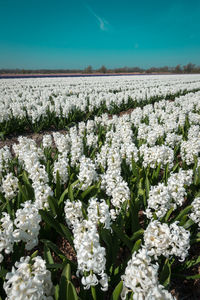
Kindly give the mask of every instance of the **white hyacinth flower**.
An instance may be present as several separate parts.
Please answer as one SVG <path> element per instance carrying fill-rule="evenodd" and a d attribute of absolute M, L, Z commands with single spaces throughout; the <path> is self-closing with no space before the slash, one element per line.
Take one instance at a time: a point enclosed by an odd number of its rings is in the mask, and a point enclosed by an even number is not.
<path fill-rule="evenodd" d="M 190 215 L 189 216 L 194 222 L 198 224 L 198 227 L 200 227 L 200 197 L 196 197 L 191 204 L 192 206 L 192 211 Z"/>
<path fill-rule="evenodd" d="M 184 261 L 188 254 L 188 250 L 190 247 L 190 232 L 186 230 L 181 226 L 177 226 L 178 222 L 174 222 L 168 226 L 168 224 L 159 222 L 158 219 L 150 222 L 144 233 L 144 242 L 149 256 L 153 256 L 156 260 L 161 255 L 168 257 L 174 255 L 180 258 L 179 261 Z"/>
<path fill-rule="evenodd" d="M 78 177 L 78 178 L 80 182 L 80 189 L 84 191 L 85 190 L 90 186 L 93 185 L 91 184 L 97 180 L 97 174 L 95 168 L 95 166 L 91 159 L 84 156 L 83 155 L 80 159 L 80 171 Z"/>
<path fill-rule="evenodd" d="M 51 279 L 51 272 L 46 269 L 46 262 L 39 256 L 32 259 L 28 256 L 26 257 L 21 257 L 20 262 L 16 262 L 14 267 L 12 267 L 12 271 L 6 274 L 6 279 L 3 286 L 7 296 L 6 300 L 37 300 L 41 299 L 46 300 L 53 300 L 53 285 Z"/>
<path fill-rule="evenodd" d="M 101 199 L 100 201 L 96 198 L 91 198 L 89 201 L 89 205 L 87 209 L 88 216 L 88 220 L 91 220 L 94 224 L 98 225 L 98 223 L 104 224 L 104 228 L 109 229 L 111 229 L 111 220 L 109 211 L 109 207 L 106 203 L 104 199 Z"/>
<path fill-rule="evenodd" d="M 158 264 L 151 264 L 151 258 L 149 257 L 145 248 L 141 248 L 137 253 L 135 251 L 133 254 L 131 260 L 129 260 L 128 264 L 125 270 L 125 274 L 121 277 L 123 281 L 123 287 L 121 295 L 121 299 L 125 300 L 128 293 L 133 291 L 132 298 L 134 300 L 147 300 L 145 299 L 152 300 L 154 299 L 159 300 L 168 300 L 174 299 L 171 294 L 166 291 L 163 286 L 159 284 L 158 277 Z"/>
<path fill-rule="evenodd" d="M 5 178 L 2 179 L 2 192 L 4 193 L 5 197 L 5 198 L 9 200 L 13 198 L 17 195 L 18 187 L 18 182 L 19 182 L 18 178 L 11 173 L 8 173 Z"/>
<path fill-rule="evenodd" d="M 44 135 L 42 140 L 42 144 L 44 148 L 50 148 L 52 145 L 53 140 L 52 142 L 52 136 L 49 134 L 45 134 L 47 135 Z"/>
<path fill-rule="evenodd" d="M 7 254 L 11 253 L 13 250 L 14 241 L 13 232 L 13 223 L 9 215 L 5 212 L 3 212 L 2 215 L 3 215 L 0 220 L 0 263 L 2 262 L 4 257 L 3 257 L 2 253 L 3 251 Z"/>
<path fill-rule="evenodd" d="M 21 204 L 22 208 L 17 210 L 16 213 L 16 219 L 14 220 L 14 224 L 16 228 L 13 233 L 16 242 L 22 241 L 26 243 L 25 247 L 28 251 L 29 250 L 33 249 L 38 243 L 38 236 L 40 228 L 41 217 L 35 204 L 31 203 L 31 201 L 25 201 L 27 202 Z"/>

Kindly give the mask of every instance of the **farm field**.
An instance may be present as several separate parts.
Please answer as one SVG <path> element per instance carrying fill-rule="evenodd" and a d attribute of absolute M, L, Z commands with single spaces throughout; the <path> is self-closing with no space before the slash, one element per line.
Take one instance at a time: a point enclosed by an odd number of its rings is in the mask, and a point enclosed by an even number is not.
<path fill-rule="evenodd" d="M 0 79 L 0 86 L 0 287 L 0 299 L 47 299 L 66 300 L 85 299 L 127 300 L 200 299 L 200 293 L 200 130 L 200 75 L 156 76 L 133 76 L 89 78 Z"/>

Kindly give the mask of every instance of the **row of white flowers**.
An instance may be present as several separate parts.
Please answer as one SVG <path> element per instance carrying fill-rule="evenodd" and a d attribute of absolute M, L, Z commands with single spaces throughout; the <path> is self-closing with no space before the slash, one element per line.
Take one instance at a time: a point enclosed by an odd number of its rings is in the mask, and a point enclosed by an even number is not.
<path fill-rule="evenodd" d="M 33 123 L 48 115 L 48 112 L 54 112 L 58 117 L 62 116 L 67 117 L 70 112 L 76 109 L 85 112 L 86 108 L 91 112 L 95 109 L 99 108 L 105 102 L 107 109 L 111 108 L 113 104 L 119 106 L 123 103 L 127 103 L 130 97 L 136 102 L 145 101 L 153 97 L 162 97 L 186 90 L 200 89 L 200 75 L 180 75 L 178 76 L 126 76 L 121 77 L 81 78 L 61 78 L 57 79 L 53 78 L 33 79 L 13 79 L 0 81 L 0 122 L 14 118 L 21 119 L 28 116 Z"/>

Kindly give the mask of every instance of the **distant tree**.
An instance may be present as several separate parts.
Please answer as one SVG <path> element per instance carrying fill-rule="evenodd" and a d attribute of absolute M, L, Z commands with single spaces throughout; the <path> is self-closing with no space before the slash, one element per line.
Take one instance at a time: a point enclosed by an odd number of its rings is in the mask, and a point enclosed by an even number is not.
<path fill-rule="evenodd" d="M 84 69 L 84 73 L 89 74 L 93 73 L 92 72 L 92 66 L 90 65 Z"/>
<path fill-rule="evenodd" d="M 195 64 L 189 63 L 183 67 L 184 71 L 184 73 L 192 73 L 195 69 Z"/>
<path fill-rule="evenodd" d="M 98 71 L 101 73 L 107 73 L 107 69 L 103 64 L 100 69 Z"/>
<path fill-rule="evenodd" d="M 174 72 L 177 73 L 182 73 L 182 69 L 180 64 L 179 64 L 175 67 Z"/>
<path fill-rule="evenodd" d="M 159 71 L 162 72 L 169 72 L 169 67 L 168 66 L 164 66 L 162 67 L 161 67 Z"/>

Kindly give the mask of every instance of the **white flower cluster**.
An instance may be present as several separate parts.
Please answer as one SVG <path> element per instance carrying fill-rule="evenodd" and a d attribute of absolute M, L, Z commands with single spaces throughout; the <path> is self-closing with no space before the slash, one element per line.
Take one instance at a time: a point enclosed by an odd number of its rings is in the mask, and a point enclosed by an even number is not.
<path fill-rule="evenodd" d="M 53 135 L 54 141 L 59 153 L 61 153 L 59 154 L 65 153 L 65 157 L 66 156 L 70 149 L 71 143 L 70 138 L 68 134 L 65 134 L 65 135 L 58 132 L 54 132 Z"/>
<path fill-rule="evenodd" d="M 2 179 L 2 191 L 5 196 L 6 199 L 10 200 L 16 196 L 18 191 L 18 178 L 11 173 L 7 173 L 6 177 Z"/>
<path fill-rule="evenodd" d="M 151 186 L 150 192 L 149 193 L 149 197 L 147 202 L 148 204 L 148 206 L 145 212 L 145 213 L 147 216 L 147 218 L 153 218 L 153 214 L 154 212 L 159 219 L 163 217 L 171 207 L 174 207 L 174 205 L 171 201 L 171 197 L 167 186 L 164 185 L 164 183 L 160 183 L 156 186 Z"/>
<path fill-rule="evenodd" d="M 170 293 L 166 290 L 165 290 L 163 286 L 159 284 L 158 277 L 158 264 L 152 264 L 151 259 L 147 254 L 146 248 L 143 248 L 137 252 L 133 253 L 131 260 L 129 260 L 128 264 L 125 270 L 125 274 L 121 277 L 123 281 L 123 289 L 121 295 L 121 299 L 125 300 L 128 293 L 133 291 L 132 298 L 134 300 L 172 300 L 174 299 Z"/>
<path fill-rule="evenodd" d="M 52 145 L 52 141 L 53 143 L 52 138 L 53 137 L 49 134 L 45 134 L 47 135 L 43 135 L 42 144 L 44 148 L 50 148 Z"/>
<path fill-rule="evenodd" d="M 132 169 L 132 158 L 136 163 L 138 160 L 138 150 L 136 146 L 133 141 L 133 132 L 131 128 L 131 123 L 129 119 L 127 119 L 127 117 L 130 118 L 126 115 L 125 115 L 121 117 L 121 118 L 118 123 L 117 121 L 116 128 L 116 132 L 115 134 L 118 141 L 118 145 L 120 148 L 120 153 L 123 159 L 124 157 L 128 166 L 129 164 L 130 169 Z"/>
<path fill-rule="evenodd" d="M 181 148 L 180 152 L 182 160 L 186 162 L 187 165 L 192 165 L 190 164 L 194 163 L 194 159 L 195 155 L 197 158 L 200 152 L 200 139 L 195 137 L 193 138 L 192 138 L 187 141 L 182 141 L 181 144 Z"/>
<path fill-rule="evenodd" d="M 3 212 L 2 215 L 3 215 L 0 220 L 0 263 L 2 262 L 4 257 L 3 257 L 2 253 L 3 251 L 7 254 L 11 253 L 13 250 L 14 241 L 13 232 L 13 223 L 10 217 L 7 213 Z"/>
<path fill-rule="evenodd" d="M 178 173 L 171 173 L 166 186 L 162 183 L 160 183 L 156 186 L 152 186 L 149 193 L 148 204 L 148 206 L 145 212 L 148 218 L 152 218 L 154 213 L 156 214 L 157 218 L 161 218 L 166 214 L 169 209 L 173 207 L 175 209 L 179 206 L 183 205 L 185 194 L 186 196 L 186 191 L 185 186 L 187 186 L 191 185 L 192 181 L 193 171 L 191 170 L 187 170 L 187 171 L 180 169 Z"/>
<path fill-rule="evenodd" d="M 188 131 L 188 137 L 187 135 L 188 140 L 190 140 L 194 138 L 198 138 L 196 139 L 200 138 L 200 129 L 199 125 L 191 125 Z"/>
<path fill-rule="evenodd" d="M 192 183 L 193 170 L 187 170 L 187 171 L 180 169 L 178 173 L 171 174 L 168 180 L 167 185 L 171 196 L 177 206 L 181 206 L 182 205 L 184 201 L 184 197 L 186 194 L 185 186 L 190 186 Z"/>
<path fill-rule="evenodd" d="M 74 243 L 77 254 L 78 268 L 77 275 L 81 274 L 83 276 L 81 281 L 85 288 L 85 289 L 89 289 L 91 285 L 96 285 L 100 283 L 102 287 L 101 289 L 105 292 L 108 288 L 108 278 L 105 272 L 106 262 L 105 252 L 105 248 L 100 246 L 99 239 L 99 235 L 97 230 L 97 226 L 90 220 L 83 220 L 83 222 L 76 225 L 73 230 L 74 236 Z M 89 275 L 84 275 L 86 271 Z M 100 279 L 97 278 L 100 277 Z"/>
<path fill-rule="evenodd" d="M 72 230 L 74 235 L 74 244 L 77 255 L 78 266 L 77 275 L 81 274 L 83 276 L 81 281 L 85 288 L 88 289 L 92 286 L 100 283 L 102 287 L 102 290 L 106 291 L 108 288 L 108 278 L 105 272 L 106 261 L 105 254 L 105 248 L 100 246 L 99 239 L 99 235 L 97 229 L 98 221 L 104 223 L 108 228 L 110 223 L 108 217 L 102 215 L 104 212 L 109 213 L 105 203 L 98 205 L 96 199 L 90 201 L 88 212 L 88 220 L 84 220 L 82 212 L 82 205 L 81 201 L 70 203 L 69 199 L 65 203 L 65 215 L 66 221 L 69 226 Z M 95 208 L 100 208 L 99 211 Z"/>
<path fill-rule="evenodd" d="M 156 260 L 161 255 L 168 257 L 174 255 L 180 257 L 180 261 L 184 261 L 188 254 L 188 250 L 190 247 L 190 232 L 186 230 L 181 226 L 177 226 L 178 222 L 171 223 L 169 227 L 167 223 L 161 223 L 157 220 L 155 220 L 150 222 L 144 233 L 144 242 L 149 256 L 153 256 Z"/>
<path fill-rule="evenodd" d="M 151 125 L 147 125 L 143 123 L 140 124 L 138 128 L 138 134 L 137 138 L 140 139 L 146 140 L 148 145 L 151 146 L 155 146 L 155 145 L 157 141 L 160 137 L 163 137 L 164 133 L 164 129 L 162 125 L 158 124 L 155 123 L 157 123 L 155 119 L 154 119 L 152 123 L 154 123 Z"/>
<path fill-rule="evenodd" d="M 83 154 L 83 145 L 82 136 L 79 135 L 77 131 L 76 127 L 71 127 L 70 130 L 71 148 L 71 153 L 70 151 L 71 157 L 71 165 L 74 166 L 75 166 L 77 162 L 79 162 L 80 159 Z"/>
<path fill-rule="evenodd" d="M 175 145 L 179 145 L 182 139 L 182 136 L 177 134 L 173 132 L 172 133 L 170 132 L 168 133 L 167 134 L 165 140 L 165 144 L 170 147 L 173 148 L 174 148 Z"/>
<path fill-rule="evenodd" d="M 21 257 L 20 262 L 16 262 L 14 267 L 12 267 L 12 271 L 6 274 L 6 280 L 3 286 L 7 296 L 6 300 L 40 300 L 38 299 L 47 300 L 53 300 L 53 285 L 51 279 L 51 272 L 46 269 L 46 264 L 44 260 L 39 256 L 32 259 L 28 256 L 26 257 Z"/>
<path fill-rule="evenodd" d="M 56 183 L 57 176 L 57 172 L 58 172 L 61 183 L 63 184 L 67 183 L 68 177 L 68 158 L 65 152 L 61 154 L 59 154 L 57 159 L 54 163 L 53 170 L 53 174 L 54 182 Z"/>
<path fill-rule="evenodd" d="M 99 202 L 97 198 L 92 198 L 89 200 L 89 204 L 87 210 L 88 215 L 88 219 L 92 221 L 94 224 L 98 225 L 98 223 L 104 224 L 104 228 L 109 229 L 111 229 L 111 220 L 109 211 L 109 207 L 106 203 L 104 199 L 101 199 Z"/>
<path fill-rule="evenodd" d="M 81 223 L 83 220 L 82 206 L 82 202 L 79 200 L 72 202 L 68 199 L 65 202 L 64 210 L 65 214 L 65 218 L 68 226 L 72 229 L 74 228 L 76 223 Z"/>
<path fill-rule="evenodd" d="M 113 149 L 111 148 L 108 154 L 107 161 L 108 169 L 107 167 L 106 173 L 102 175 L 102 179 L 101 186 L 105 190 L 107 195 L 112 197 L 111 198 L 111 202 L 114 208 L 115 209 L 111 209 L 112 220 L 113 219 L 114 220 L 119 213 L 121 209 L 122 204 L 126 201 L 130 199 L 130 190 L 129 190 L 127 182 L 124 181 L 121 175 L 121 157 L 119 151 L 119 149 L 115 148 Z"/>
<path fill-rule="evenodd" d="M 11 152 L 10 151 L 8 147 L 9 146 L 4 146 L 4 147 L 0 149 L 0 179 L 2 175 L 3 170 L 4 171 L 7 171 L 8 169 L 8 163 L 12 158 Z"/>
<path fill-rule="evenodd" d="M 17 210 L 16 213 L 16 217 L 14 221 L 14 224 L 16 228 L 13 233 L 14 238 L 16 242 L 22 241 L 26 243 L 25 247 L 28 251 L 29 250 L 33 249 L 38 243 L 38 238 L 40 227 L 39 223 L 41 222 L 41 217 L 35 204 L 32 204 L 31 201 L 25 201 L 27 202 L 21 204 L 22 208 Z"/>
<path fill-rule="evenodd" d="M 191 204 L 192 206 L 192 211 L 190 215 L 189 216 L 194 222 L 198 224 L 199 228 L 200 226 L 200 197 L 196 197 Z"/>
<path fill-rule="evenodd" d="M 97 179 L 98 178 L 97 175 L 95 168 L 95 164 L 93 163 L 91 159 L 84 156 L 81 156 L 80 161 L 80 169 L 79 173 L 78 178 L 80 182 L 80 189 L 84 191 L 85 190 L 94 183 Z"/>
<path fill-rule="evenodd" d="M 96 134 L 93 132 L 89 133 L 87 133 L 86 138 L 86 142 L 88 147 L 96 147 L 97 145 L 98 139 L 98 135 L 94 135 Z"/>
<path fill-rule="evenodd" d="M 129 76 L 129 78 L 122 76 L 118 78 L 111 76 L 107 77 L 73 78 L 60 78 L 20 79 L 1 80 L 0 85 L 0 122 L 14 118 L 21 119 L 28 115 L 29 120 L 34 123 L 45 117 L 49 117 L 49 113 L 55 113 L 57 117 L 67 117 L 72 112 L 77 110 L 84 112 L 88 109 L 92 112 L 95 108 L 100 108 L 104 103 L 109 110 L 113 104 L 119 106 L 123 103 L 127 103 L 129 98 L 138 103 L 147 101 L 152 97 L 164 97 L 167 95 L 176 93 L 185 90 L 191 90 L 199 87 L 199 75 L 188 75 L 184 77 L 180 75 L 174 77 L 166 76 L 160 76 L 156 75 L 149 78 L 146 76 Z M 119 92 L 113 94 L 114 90 Z"/>
<path fill-rule="evenodd" d="M 146 169 L 147 166 L 150 166 L 152 168 L 156 168 L 161 162 L 161 166 L 163 167 L 168 164 L 169 164 L 169 168 L 173 168 L 174 154 L 173 150 L 169 147 L 164 145 L 158 146 L 149 147 L 145 144 L 139 148 L 140 152 L 140 155 L 143 156 L 143 165 Z"/>
<path fill-rule="evenodd" d="M 38 208 L 39 209 L 46 208 L 49 206 L 48 201 L 48 197 L 53 195 L 53 193 L 49 185 L 48 184 L 49 178 L 48 180 L 48 175 L 45 169 L 45 166 L 40 163 L 40 158 L 44 159 L 44 155 L 42 149 L 38 147 L 37 146 L 35 142 L 33 140 L 22 137 L 18 138 L 19 144 L 15 144 L 14 143 L 13 148 L 20 161 L 24 166 L 25 169 L 29 175 L 29 176 L 32 181 L 32 185 L 34 190 L 35 196 L 35 202 Z"/>

